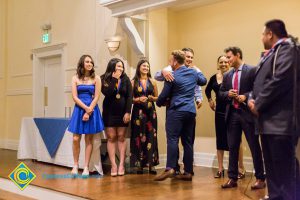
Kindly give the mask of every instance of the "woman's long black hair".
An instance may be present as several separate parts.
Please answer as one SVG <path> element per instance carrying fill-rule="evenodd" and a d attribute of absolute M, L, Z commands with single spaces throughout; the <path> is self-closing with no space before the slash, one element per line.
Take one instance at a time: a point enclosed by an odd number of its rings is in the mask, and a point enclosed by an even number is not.
<path fill-rule="evenodd" d="M 102 75 L 101 76 L 102 81 L 104 81 L 104 83 L 110 82 L 110 81 L 112 77 L 113 72 L 115 72 L 117 62 L 121 62 L 123 66 L 123 71 L 121 77 L 122 78 L 124 76 L 125 72 L 125 68 L 124 63 L 121 59 L 117 58 L 112 58 L 108 63 L 107 67 L 106 72 Z"/>
<path fill-rule="evenodd" d="M 149 72 L 147 73 L 147 77 L 150 78 L 151 78 L 150 65 L 149 61 L 145 59 L 141 59 L 138 63 L 136 68 L 136 72 L 134 78 L 133 77 L 134 83 L 134 87 L 138 87 L 139 85 L 139 80 L 141 76 L 140 69 L 141 65 L 144 63 L 148 63 L 149 67 Z"/>

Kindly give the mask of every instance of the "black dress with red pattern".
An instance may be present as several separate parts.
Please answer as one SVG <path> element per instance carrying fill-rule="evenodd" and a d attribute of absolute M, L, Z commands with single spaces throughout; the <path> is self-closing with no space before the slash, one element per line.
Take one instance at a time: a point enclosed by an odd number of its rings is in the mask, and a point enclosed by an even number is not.
<path fill-rule="evenodd" d="M 131 157 L 130 155 L 131 166 L 141 168 L 151 166 L 155 166 L 159 164 L 158 148 L 157 139 L 157 115 L 154 102 L 147 102 L 145 103 L 134 103 L 132 111 L 131 128 L 131 140 L 130 145 Z M 142 87 L 140 83 L 135 83 L 133 89 L 133 94 L 134 98 L 151 95 L 154 96 L 154 89 L 153 85 L 148 78 L 146 88 Z"/>

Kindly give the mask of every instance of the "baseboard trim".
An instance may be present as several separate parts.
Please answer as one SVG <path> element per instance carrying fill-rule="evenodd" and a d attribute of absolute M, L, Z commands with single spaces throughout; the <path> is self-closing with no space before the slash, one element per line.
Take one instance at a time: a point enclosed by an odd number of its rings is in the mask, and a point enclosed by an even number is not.
<path fill-rule="evenodd" d="M 216 154 L 211 153 L 207 153 L 195 152 L 194 155 L 194 165 L 197 166 L 212 168 L 218 168 L 218 165 L 217 158 Z M 247 172 L 253 171 L 253 162 L 251 157 L 244 157 L 244 160 L 243 158 L 245 168 Z M 161 154 L 159 155 L 160 165 L 156 168 L 163 168 L 166 166 L 167 154 Z M 227 170 L 228 162 L 228 155 L 224 155 L 224 166 Z M 180 154 L 179 163 L 182 164 L 182 153 Z"/>
<path fill-rule="evenodd" d="M 18 150 L 19 142 L 19 140 L 11 140 L 7 139 L 5 140 L 1 140 L 0 143 L 0 148 L 5 149 L 14 150 Z"/>

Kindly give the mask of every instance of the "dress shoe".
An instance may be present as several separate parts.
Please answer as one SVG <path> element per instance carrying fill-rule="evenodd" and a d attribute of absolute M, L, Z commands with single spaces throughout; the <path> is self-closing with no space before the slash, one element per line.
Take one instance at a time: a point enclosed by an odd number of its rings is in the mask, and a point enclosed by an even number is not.
<path fill-rule="evenodd" d="M 224 179 L 224 169 L 221 171 L 217 171 L 217 172 L 214 177 L 215 178 L 219 178 L 223 177 Z"/>
<path fill-rule="evenodd" d="M 242 172 L 238 172 L 238 179 L 244 179 L 245 177 L 245 175 L 246 171 Z"/>
<path fill-rule="evenodd" d="M 88 167 L 85 167 L 82 174 L 82 178 L 88 178 L 89 176 L 89 171 Z"/>
<path fill-rule="evenodd" d="M 176 179 L 187 181 L 192 181 L 192 174 L 190 173 L 186 173 L 185 171 L 185 173 L 174 176 Z"/>
<path fill-rule="evenodd" d="M 143 168 L 141 167 L 139 167 L 136 171 L 137 174 L 143 174 Z"/>
<path fill-rule="evenodd" d="M 252 190 L 263 189 L 266 187 L 266 184 L 264 180 L 257 179 L 255 183 L 253 183 L 255 184 L 251 186 L 251 188 Z"/>
<path fill-rule="evenodd" d="M 234 179 L 230 179 L 224 184 L 220 186 L 224 189 L 228 188 L 232 188 L 237 187 L 237 181 L 233 180 Z"/>
<path fill-rule="evenodd" d="M 155 177 L 154 180 L 155 181 L 162 181 L 168 178 L 170 178 L 174 177 L 175 172 L 174 169 L 169 169 L 171 170 L 166 170 L 161 174 Z"/>

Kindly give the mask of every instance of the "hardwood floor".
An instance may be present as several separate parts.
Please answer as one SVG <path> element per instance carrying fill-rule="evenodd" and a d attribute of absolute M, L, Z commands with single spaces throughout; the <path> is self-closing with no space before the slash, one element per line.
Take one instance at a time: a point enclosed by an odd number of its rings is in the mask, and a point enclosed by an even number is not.
<path fill-rule="evenodd" d="M 12 200 L 34 200 L 31 198 L 26 197 L 16 194 L 3 190 L 0 189 L 0 193 L 1 195 L 0 200 L 9 200 L 7 199 Z"/>
<path fill-rule="evenodd" d="M 58 179 L 46 179 L 46 175 L 64 175 L 70 173 L 70 169 L 65 167 L 58 166 L 39 162 L 35 162 L 27 160 L 23 162 L 35 173 L 37 177 L 31 184 L 33 185 L 90 199 L 110 199 L 127 200 L 150 199 L 160 200 L 164 199 L 173 200 L 177 199 L 184 200 L 200 199 L 207 200 L 245 200 L 262 198 L 265 194 L 265 190 L 251 191 L 250 186 L 255 181 L 255 177 L 250 176 L 253 174 L 247 174 L 245 179 L 238 181 L 238 188 L 222 190 L 220 186 L 228 178 L 214 179 L 213 176 L 216 170 L 214 169 L 202 167 L 194 167 L 195 175 L 192 182 L 174 180 L 170 179 L 160 182 L 153 182 L 154 176 L 146 174 L 140 175 L 131 174 L 120 177 L 110 177 L 109 175 L 99 178 L 95 178 L 83 179 L 79 178 L 75 179 L 70 178 Z M 0 177 L 7 178 L 8 174 L 21 162 L 15 158 L 18 156 L 16 151 L 6 150 L 0 149 Z"/>

